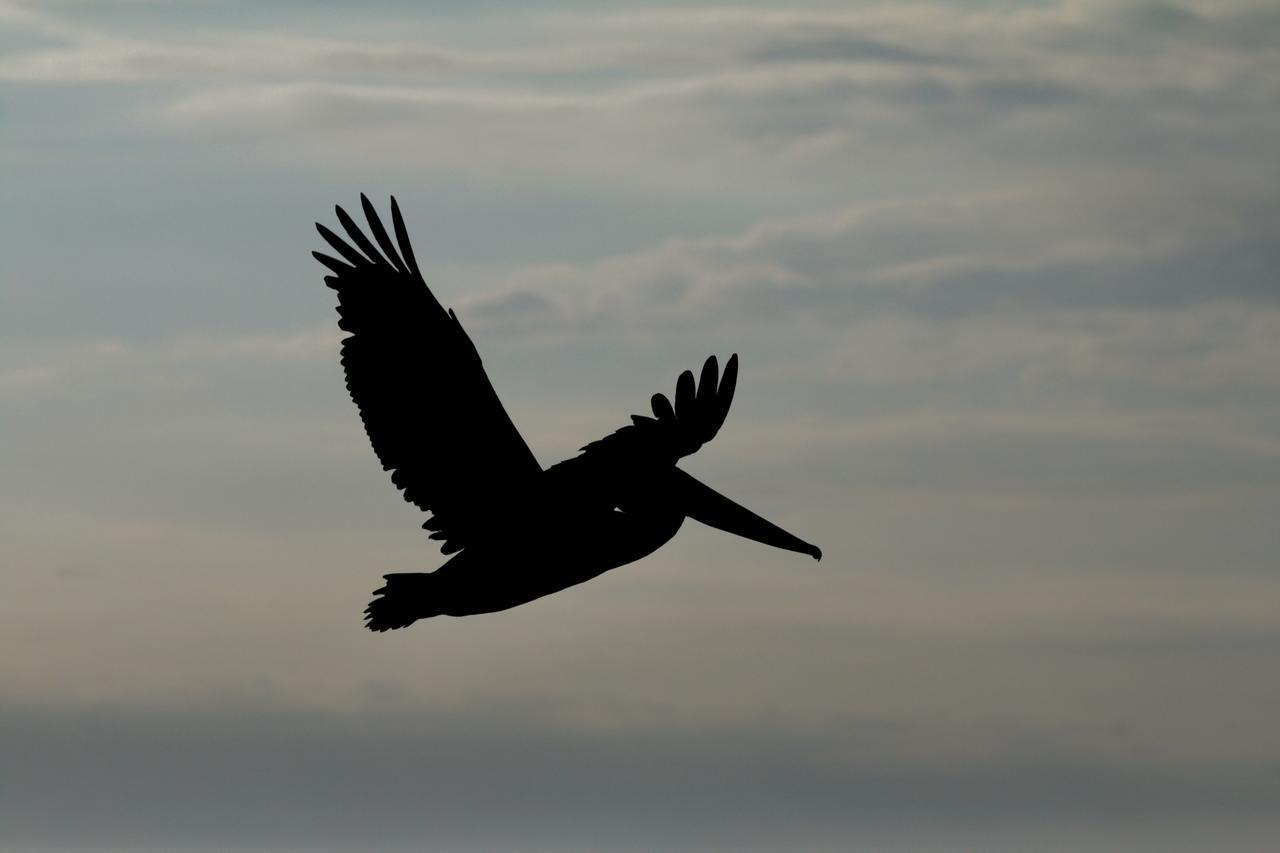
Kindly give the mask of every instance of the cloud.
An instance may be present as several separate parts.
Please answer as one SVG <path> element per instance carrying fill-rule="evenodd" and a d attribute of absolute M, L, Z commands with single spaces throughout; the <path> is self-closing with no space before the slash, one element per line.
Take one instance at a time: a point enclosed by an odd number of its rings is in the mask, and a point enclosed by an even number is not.
<path fill-rule="evenodd" d="M 468 46 L 226 31 L 192 42 L 74 27 L 55 17 L 22 10 L 18 20 L 66 39 L 64 46 L 13 52 L 0 59 L 0 75 L 16 82 L 171 82 L 179 90 L 157 119 L 187 132 L 247 134 L 292 153 L 294 146 L 279 136 L 345 128 L 339 139 L 312 139 L 313 156 L 343 158 L 361 138 L 376 150 L 389 146 L 444 169 L 461 167 L 456 151 L 488 168 L 526 171 L 564 149 L 556 168 L 596 175 L 664 151 L 697 157 L 701 169 L 765 156 L 785 168 L 905 150 L 948 151 L 960 143 L 977 153 L 997 147 L 1003 161 L 1122 153 L 1134 160 L 1186 156 L 1191 141 L 1229 153 L 1244 141 L 1262 158 L 1261 138 L 1275 130 L 1266 107 L 1277 95 L 1262 33 L 1280 27 L 1273 15 L 1247 5 L 1202 10 L 1153 5 L 1065 4 L 997 13 L 938 4 L 869 6 L 843 12 L 685 11 L 532 16 L 519 47 L 512 47 L 501 26 L 491 22 L 489 42 L 471 40 Z"/>
<path fill-rule="evenodd" d="M 503 294 L 474 297 L 460 306 L 509 331 L 547 329 L 549 305 L 556 305 L 559 321 L 580 329 L 681 330 L 758 324 L 772 327 L 802 321 L 821 326 L 847 324 L 869 316 L 916 315 L 939 318 L 1015 313 L 1033 323 L 1089 311 L 1192 307 L 1219 304 L 1256 304 L 1267 310 L 1280 295 L 1267 273 L 1274 265 L 1270 237 L 1280 220 L 1280 205 L 1267 197 L 1183 205 L 1182 190 L 1119 178 L 1109 186 L 1032 185 L 1005 192 L 881 204 L 845 210 L 830 216 L 763 222 L 739 234 L 669 241 L 645 250 L 581 264 L 528 268 L 509 273 Z"/>
<path fill-rule="evenodd" d="M 646 249 L 579 263 L 484 270 L 487 287 L 467 297 L 468 281 L 432 280 L 439 296 L 454 307 L 496 370 L 510 409 L 548 464 L 618 425 L 684 368 L 711 353 L 741 350 L 746 337 L 768 338 L 781 350 L 745 363 L 758 394 L 778 402 L 775 412 L 759 409 L 717 444 L 718 451 L 758 466 L 799 466 L 818 488 L 1040 499 L 1149 499 L 1264 486 L 1274 478 L 1276 453 L 1266 413 L 1247 401 L 1280 392 L 1274 368 L 1280 316 L 1269 274 L 1275 216 L 1264 195 L 1180 206 L 1181 191 L 1132 179 L 1109 186 L 1041 184 L 1000 192 L 864 205 L 825 216 L 767 220 L 734 234 L 664 241 Z M 103 429 L 91 442 L 60 430 L 96 483 L 109 483 L 111 462 L 125 454 L 156 488 L 133 508 L 245 522 L 254 509 L 235 498 L 247 481 L 289 507 L 283 484 L 313 480 L 312 469 L 358 465 L 363 441 L 337 387 L 337 330 L 322 328 L 268 334 L 180 335 L 148 343 L 116 339 L 10 349 L 0 393 L 74 426 L 105 395 L 130 406 L 145 428 Z M 574 362 L 593 363 L 630 340 L 651 353 L 633 385 L 601 394 L 601 379 Z M 273 508 L 261 518 L 308 524 L 305 500 L 289 513 Z M 215 473 L 197 474 L 212 452 L 223 460 Z M 14 469 L 36 472 L 38 453 Z M 549 390 L 546 377 L 563 374 L 560 391 Z M 319 414 L 335 419 L 331 429 L 316 429 Z M 805 417 L 784 417 L 792 400 Z"/>
<path fill-rule="evenodd" d="M 897 762 L 859 756 L 859 743 L 927 736 L 927 732 L 874 720 L 853 720 L 832 731 L 790 732 L 769 727 L 728 730 L 583 731 L 508 712 L 476 717 L 364 715 L 357 719 L 282 715 L 8 711 L 0 719 L 11 780 L 4 799 L 0 841 L 24 847 L 92 848 L 255 849 L 302 844 L 325 849 L 420 849 L 423 843 L 455 849 L 778 849 L 837 849 L 860 843 L 948 836 L 952 845 L 981 847 L 1006 833 L 1032 834 L 1041 821 L 1052 819 L 1061 849 L 1089 849 L 1087 828 L 1118 837 L 1172 820 L 1188 823 L 1193 836 L 1223 820 L 1238 821 L 1236 830 L 1215 837 L 1216 850 L 1250 850 L 1261 828 L 1275 825 L 1270 768 L 1245 763 L 1179 767 L 1030 754 L 994 763 Z"/>

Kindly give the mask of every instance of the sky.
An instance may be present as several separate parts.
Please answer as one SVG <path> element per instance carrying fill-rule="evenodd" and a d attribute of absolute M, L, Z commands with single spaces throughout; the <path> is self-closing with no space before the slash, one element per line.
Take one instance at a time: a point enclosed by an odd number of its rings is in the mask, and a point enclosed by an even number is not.
<path fill-rule="evenodd" d="M 580 3 L 0 2 L 0 676 L 0 851 L 546 850 L 1270 851 L 1280 830 L 1280 524 L 1280 12 L 1269 2 Z M 310 253 L 335 203 L 352 207 L 396 194 L 427 281 L 467 327 L 509 412 L 544 467 L 618 427 L 710 354 L 741 357 L 739 389 L 726 427 L 684 467 L 824 551 L 822 563 L 689 524 L 647 559 L 517 610 L 370 635 L 360 613 L 383 572 L 432 570 L 443 561 L 374 458 L 341 381 L 334 299 Z"/>

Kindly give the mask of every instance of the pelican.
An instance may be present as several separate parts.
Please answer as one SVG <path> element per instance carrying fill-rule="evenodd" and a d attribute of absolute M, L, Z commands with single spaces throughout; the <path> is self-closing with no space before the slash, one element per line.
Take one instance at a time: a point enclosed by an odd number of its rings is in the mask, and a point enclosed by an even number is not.
<path fill-rule="evenodd" d="M 422 525 L 450 559 L 433 573 L 388 573 L 365 612 L 366 628 L 379 633 L 438 615 L 460 616 L 503 611 L 583 582 L 652 553 L 674 537 L 686 517 L 754 541 L 821 559 L 822 551 L 726 498 L 675 465 L 714 437 L 725 422 L 739 374 L 735 353 L 721 371 L 714 355 L 705 360 L 698 383 L 688 369 L 679 375 L 673 402 L 661 393 L 651 396 L 652 416 L 631 415 L 632 423 L 582 448 L 578 455 L 543 470 L 500 402 L 471 340 L 452 310 L 443 309 L 419 271 L 397 202 L 390 199 L 394 243 L 367 197 L 360 196 L 371 240 L 340 206 L 334 211 L 350 242 L 317 222 L 318 232 L 340 257 L 311 253 L 332 273 L 323 279 L 338 295 L 339 329 L 349 333 L 340 346 L 347 386 L 377 456 L 406 500 L 432 516 Z"/>

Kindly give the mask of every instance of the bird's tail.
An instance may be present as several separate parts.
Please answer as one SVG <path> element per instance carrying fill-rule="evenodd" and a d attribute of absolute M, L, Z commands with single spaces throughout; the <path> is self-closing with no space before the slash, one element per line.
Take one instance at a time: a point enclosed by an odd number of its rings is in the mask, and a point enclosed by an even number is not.
<path fill-rule="evenodd" d="M 431 606 L 433 588 L 437 579 L 433 573 L 397 573 L 384 575 L 386 585 L 374 591 L 375 598 L 371 601 L 365 611 L 366 627 L 372 631 L 379 632 L 406 627 L 419 619 L 438 614 Z"/>

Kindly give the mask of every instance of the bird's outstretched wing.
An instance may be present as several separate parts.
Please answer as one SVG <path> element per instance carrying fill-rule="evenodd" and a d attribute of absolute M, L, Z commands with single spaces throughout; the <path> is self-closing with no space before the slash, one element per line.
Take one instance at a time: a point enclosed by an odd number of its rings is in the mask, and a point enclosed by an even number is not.
<path fill-rule="evenodd" d="M 678 378 L 674 404 L 663 394 L 654 394 L 650 401 L 654 417 L 632 414 L 632 424 L 582 448 L 583 453 L 602 461 L 607 458 L 641 460 L 646 464 L 673 465 L 682 457 L 692 454 L 715 436 L 726 419 L 735 392 L 739 362 L 735 353 L 729 359 L 721 376 L 715 356 L 707 358 L 696 386 L 692 371 L 685 370 Z"/>
<path fill-rule="evenodd" d="M 342 362 L 350 392 L 378 458 L 408 501 L 433 514 L 425 524 L 447 555 L 473 543 L 489 519 L 505 516 L 542 470 L 506 412 L 486 374 L 475 347 L 453 313 L 444 309 L 427 287 L 417 267 L 397 202 L 390 200 L 396 243 L 392 242 L 367 197 L 360 196 L 374 244 L 340 206 L 335 211 L 350 244 L 317 222 L 317 230 L 342 259 L 316 252 L 312 254 L 333 272 L 324 281 L 339 294 L 339 328 L 352 334 L 342 342 Z"/>

